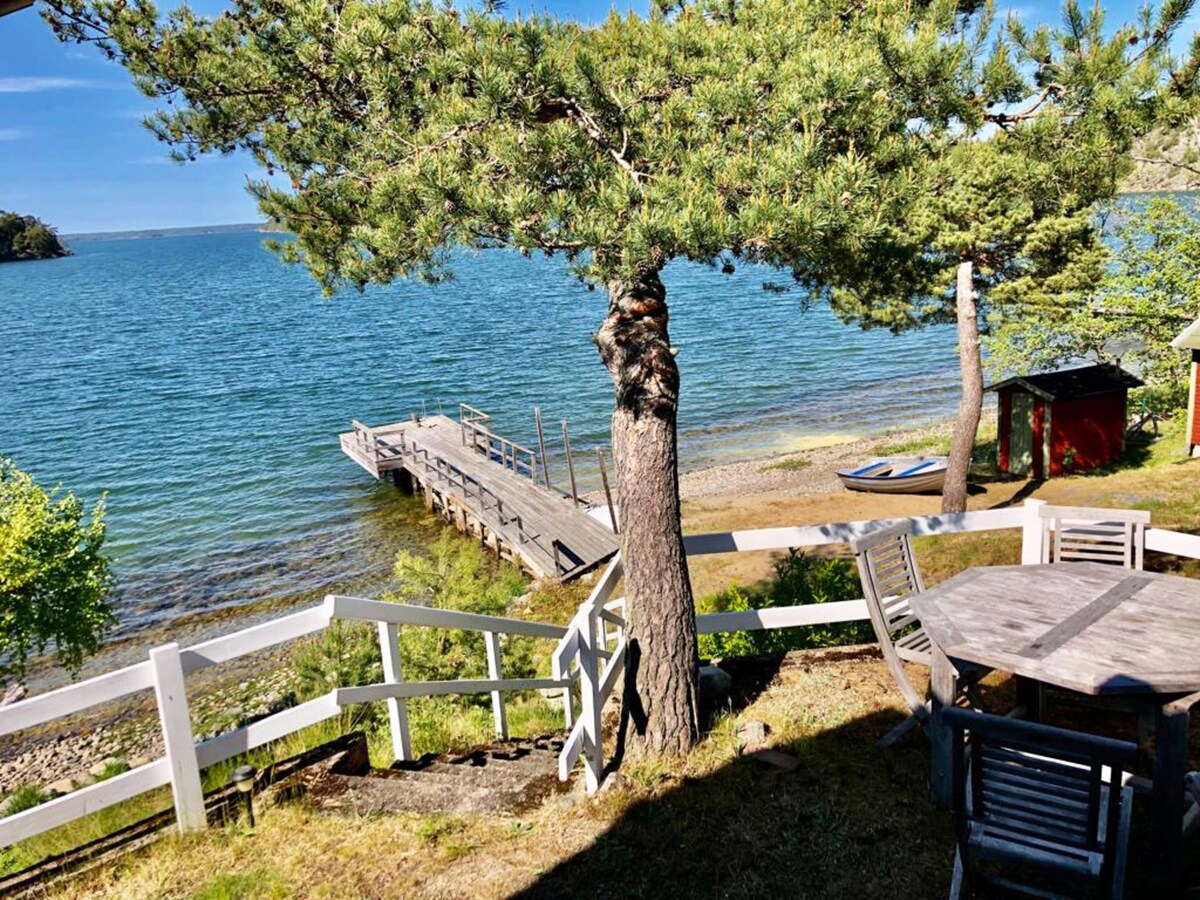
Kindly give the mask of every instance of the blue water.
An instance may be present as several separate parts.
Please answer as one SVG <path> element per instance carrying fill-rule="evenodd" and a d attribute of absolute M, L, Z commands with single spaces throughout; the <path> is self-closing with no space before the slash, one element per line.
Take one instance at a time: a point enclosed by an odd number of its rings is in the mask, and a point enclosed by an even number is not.
<path fill-rule="evenodd" d="M 330 589 L 385 571 L 395 548 L 420 542 L 419 515 L 387 485 L 378 485 L 339 452 L 337 436 L 354 417 L 372 424 L 403 419 L 419 409 L 453 411 L 461 399 L 492 413 L 497 429 L 533 446 L 533 407 L 539 404 L 555 438 L 559 419 L 568 418 L 577 451 L 605 442 L 613 390 L 589 337 L 604 315 L 605 298 L 569 277 L 559 261 L 501 252 L 459 258 L 455 281 L 437 286 L 406 283 L 325 300 L 302 269 L 285 266 L 262 246 L 262 235 L 247 233 L 131 241 L 78 242 L 71 259 L 0 265 L 0 449 L 45 484 L 61 483 L 89 500 L 108 490 L 109 541 L 122 583 L 117 609 L 128 631 L 178 615 Z M 682 376 L 680 435 L 684 466 L 779 448 L 784 438 L 865 433 L 947 417 L 957 401 L 954 333 L 944 327 L 901 336 L 843 326 L 822 306 L 802 313 L 797 295 L 764 292 L 762 283 L 781 276 L 747 267 L 728 277 L 704 267 L 676 263 L 665 273 Z M 561 458 L 551 475 L 566 482 Z"/>

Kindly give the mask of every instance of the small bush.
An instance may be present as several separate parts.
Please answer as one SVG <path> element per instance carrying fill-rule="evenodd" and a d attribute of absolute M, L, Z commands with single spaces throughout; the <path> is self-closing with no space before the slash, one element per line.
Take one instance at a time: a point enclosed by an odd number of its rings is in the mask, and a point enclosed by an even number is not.
<path fill-rule="evenodd" d="M 733 584 L 728 591 L 698 601 L 699 612 L 738 611 L 826 603 L 861 598 L 861 587 L 853 564 L 846 560 L 811 557 L 790 549 L 787 555 L 775 563 L 775 578 L 763 588 L 748 590 Z M 868 642 L 875 639 L 869 622 L 848 622 L 816 626 L 705 635 L 699 637 L 700 656 L 711 658 L 771 654 L 790 650 Z"/>
<path fill-rule="evenodd" d="M 477 543 L 463 539 L 450 529 L 445 529 L 432 547 L 430 558 L 401 551 L 397 557 L 395 576 L 400 585 L 386 597 L 390 600 L 491 616 L 505 616 L 512 602 L 525 590 L 526 581 L 517 568 L 507 563 L 494 563 Z M 406 627 L 400 631 L 401 654 L 406 678 L 413 680 L 441 680 L 487 677 L 487 661 L 484 635 L 476 631 L 458 631 L 441 628 Z M 502 637 L 502 666 L 505 677 L 526 677 L 533 674 L 531 639 L 508 635 Z M 483 704 L 488 702 L 486 694 L 468 699 Z"/>
<path fill-rule="evenodd" d="M 36 807 L 48 799 L 42 788 L 35 785 L 25 785 L 18 788 L 9 795 L 5 807 L 5 815 L 10 816 Z"/>
<path fill-rule="evenodd" d="M 432 546 L 428 558 L 403 551 L 398 554 L 394 573 L 399 586 L 384 596 L 386 600 L 494 616 L 508 615 L 512 601 L 524 591 L 526 580 L 514 566 L 489 559 L 479 545 L 446 528 Z M 334 622 L 319 638 L 298 649 L 294 656 L 298 698 L 303 701 L 321 696 L 336 688 L 378 683 L 384 679 L 377 627 L 366 623 Z M 409 681 L 487 678 L 487 654 L 483 635 L 476 631 L 403 626 L 399 631 L 402 676 Z M 466 746 L 491 738 L 492 729 L 488 694 L 414 700 L 409 703 L 410 725 L 416 746 L 424 751 Z M 502 636 L 502 672 L 505 677 L 527 677 L 534 674 L 531 638 Z M 385 723 L 386 707 L 380 703 L 358 705 L 342 713 L 339 723 L 344 731 L 361 730 L 371 733 Z"/>

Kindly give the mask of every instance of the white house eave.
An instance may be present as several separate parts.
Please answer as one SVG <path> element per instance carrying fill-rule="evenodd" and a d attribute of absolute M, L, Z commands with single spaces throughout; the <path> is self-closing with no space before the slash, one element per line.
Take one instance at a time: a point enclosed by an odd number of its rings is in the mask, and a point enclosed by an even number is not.
<path fill-rule="evenodd" d="M 1171 346 L 1178 349 L 1187 349 L 1200 350 L 1200 319 L 1197 319 L 1171 342 Z"/>

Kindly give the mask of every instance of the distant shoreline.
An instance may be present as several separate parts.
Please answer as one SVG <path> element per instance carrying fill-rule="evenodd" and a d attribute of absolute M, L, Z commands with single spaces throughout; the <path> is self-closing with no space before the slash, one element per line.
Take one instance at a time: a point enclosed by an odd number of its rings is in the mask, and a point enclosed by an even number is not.
<path fill-rule="evenodd" d="M 269 222 L 253 222 L 222 225 L 139 229 L 135 230 L 80 233 L 59 235 L 64 241 L 77 242 L 115 240 L 141 240 L 159 238 L 241 233 L 279 233 L 283 230 Z"/>

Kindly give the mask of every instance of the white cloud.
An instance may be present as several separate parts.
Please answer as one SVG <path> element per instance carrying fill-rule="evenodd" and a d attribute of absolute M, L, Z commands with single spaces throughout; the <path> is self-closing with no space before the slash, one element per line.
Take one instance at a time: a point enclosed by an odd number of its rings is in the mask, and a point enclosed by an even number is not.
<path fill-rule="evenodd" d="M 4 128 L 0 128 L 0 142 L 9 141 L 15 141 L 23 139 L 29 136 L 28 132 L 18 129 Z"/>
<path fill-rule="evenodd" d="M 28 93 L 59 89 L 88 88 L 97 86 L 95 82 L 81 79 L 58 77 L 45 77 L 32 76 L 28 77 L 10 77 L 0 78 L 0 93 Z"/>

